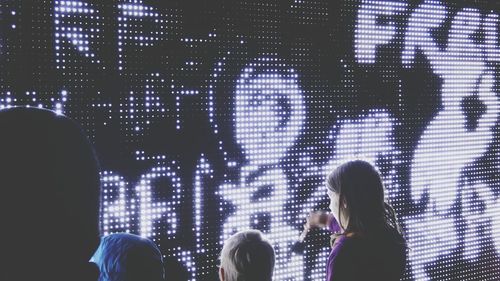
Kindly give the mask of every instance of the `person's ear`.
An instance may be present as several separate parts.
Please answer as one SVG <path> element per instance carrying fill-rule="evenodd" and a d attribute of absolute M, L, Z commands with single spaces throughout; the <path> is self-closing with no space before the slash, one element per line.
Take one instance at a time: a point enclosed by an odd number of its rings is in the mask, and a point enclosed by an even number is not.
<path fill-rule="evenodd" d="M 225 281 L 224 278 L 224 269 L 221 267 L 219 267 L 219 277 L 220 281 Z"/>

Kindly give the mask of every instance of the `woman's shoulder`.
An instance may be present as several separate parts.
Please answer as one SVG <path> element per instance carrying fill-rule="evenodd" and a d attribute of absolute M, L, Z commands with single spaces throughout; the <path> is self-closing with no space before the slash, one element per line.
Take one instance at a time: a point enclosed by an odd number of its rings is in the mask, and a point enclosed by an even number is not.
<path fill-rule="evenodd" d="M 340 234 L 336 235 L 332 235 L 332 239 L 331 243 L 332 249 L 332 253 L 336 256 L 341 255 L 345 256 L 346 254 L 350 256 L 353 255 L 361 249 L 363 248 L 364 241 L 363 238 L 358 235 L 350 234 Z"/>
<path fill-rule="evenodd" d="M 333 263 L 338 265 L 339 263 L 346 264 L 353 263 L 365 266 L 382 263 L 398 263 L 393 261 L 406 261 L 406 246 L 398 241 L 385 237 L 382 238 L 358 234 L 353 235 L 339 235 L 333 244 L 331 256 Z"/>
<path fill-rule="evenodd" d="M 356 234 L 358 235 L 340 235 L 336 240 L 329 263 L 330 270 L 335 274 L 336 280 L 396 280 L 390 276 L 400 276 L 404 270 L 406 261 L 405 250 L 402 248 L 393 247 L 398 242 L 394 241 L 386 243 L 388 237 L 381 238 L 386 241 L 378 241 L 379 238 L 371 236 Z"/>
<path fill-rule="evenodd" d="M 338 235 L 332 235 L 332 248 L 341 247 L 345 250 L 356 251 L 356 249 L 361 249 L 361 251 L 368 251 L 371 249 L 376 250 L 380 250 L 386 248 L 406 248 L 406 244 L 404 238 L 400 233 L 396 231 L 392 231 L 388 230 L 387 232 L 376 233 L 372 234 L 358 233 L 346 233 Z"/>
<path fill-rule="evenodd" d="M 343 245 L 345 242 L 350 241 L 357 238 L 357 235 L 353 233 L 335 233 L 331 235 L 330 244 L 332 247 L 332 248 L 336 245 Z"/>

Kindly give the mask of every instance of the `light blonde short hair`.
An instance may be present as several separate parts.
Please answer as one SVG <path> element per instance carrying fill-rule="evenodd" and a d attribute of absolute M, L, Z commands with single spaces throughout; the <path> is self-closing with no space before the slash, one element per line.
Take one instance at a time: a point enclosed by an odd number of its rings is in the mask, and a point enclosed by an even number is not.
<path fill-rule="evenodd" d="M 275 260 L 275 253 L 273 248 L 268 240 L 264 238 L 263 234 L 257 230 L 247 230 L 236 233 L 225 241 L 220 257 L 222 267 L 224 271 L 224 277 L 225 281 L 271 281 L 273 275 Z"/>

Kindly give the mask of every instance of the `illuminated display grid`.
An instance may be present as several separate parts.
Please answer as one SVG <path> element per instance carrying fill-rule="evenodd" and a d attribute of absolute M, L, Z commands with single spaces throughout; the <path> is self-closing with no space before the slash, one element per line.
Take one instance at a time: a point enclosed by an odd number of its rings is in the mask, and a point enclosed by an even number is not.
<path fill-rule="evenodd" d="M 324 280 L 329 236 L 325 230 L 311 232 L 304 256 L 291 251 L 308 211 L 328 207 L 324 181 L 325 174 L 346 159 L 363 158 L 377 165 L 383 176 L 388 200 L 395 206 L 410 247 L 406 280 L 499 280 L 500 222 L 498 139 L 497 121 L 500 110 L 497 69 L 500 58 L 499 33 L 500 7 L 492 1 L 381 1 L 377 0 L 341 1 L 147 1 L 53 1 L 30 6 L 28 1 L 1 1 L 0 9 L 0 108 L 22 105 L 49 108 L 78 120 L 90 135 L 102 163 L 102 199 L 101 223 L 103 235 L 116 232 L 133 232 L 155 240 L 165 255 L 168 275 L 178 280 L 215 280 L 217 259 L 223 240 L 236 231 L 251 228 L 261 229 L 274 244 L 277 255 L 275 280 Z"/>

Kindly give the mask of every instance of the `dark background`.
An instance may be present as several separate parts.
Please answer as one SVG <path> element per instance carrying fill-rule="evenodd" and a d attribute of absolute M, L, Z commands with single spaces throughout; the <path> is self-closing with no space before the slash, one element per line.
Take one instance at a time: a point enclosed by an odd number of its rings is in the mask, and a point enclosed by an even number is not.
<path fill-rule="evenodd" d="M 401 63 L 402 35 L 398 34 L 391 43 L 377 49 L 377 63 L 359 65 L 354 58 L 354 34 L 359 1 L 329 1 L 325 0 L 299 1 L 196 1 L 192 0 L 136 1 L 159 15 L 129 20 L 125 28 L 120 8 L 126 1 L 85 1 L 96 12 L 92 15 L 72 16 L 59 24 L 55 23 L 59 1 L 2 0 L 0 4 L 0 106 L 28 105 L 56 109 L 56 104 L 61 102 L 64 113 L 81 123 L 96 147 L 103 171 L 120 176 L 125 185 L 127 211 L 134 212 L 130 207 L 138 198 L 135 188 L 142 176 L 151 172 L 154 167 L 169 167 L 183 185 L 178 193 L 172 192 L 172 181 L 160 179 L 153 182 L 153 197 L 159 202 L 176 200 L 177 232 L 170 235 L 165 232 L 171 227 L 158 221 L 154 226 L 160 235 L 152 237 L 166 255 L 168 275 L 175 275 L 177 280 L 215 280 L 217 270 L 215 266 L 220 247 L 221 225 L 235 209 L 217 194 L 218 187 L 229 180 L 237 180 L 239 172 L 226 164 L 232 160 L 241 166 L 246 162 L 235 139 L 232 113 L 234 85 L 244 67 L 263 57 L 275 58 L 287 68 L 295 69 L 305 102 L 307 115 L 303 129 L 294 146 L 279 163 L 287 177 L 290 200 L 287 204 L 290 212 L 282 217 L 298 231 L 301 227 L 299 214 L 307 197 L 324 180 L 320 175 L 306 176 L 301 172 L 309 166 L 322 167 L 333 157 L 335 126 L 339 121 L 359 119 L 373 109 L 383 109 L 395 119 L 394 137 L 397 159 L 378 159 L 378 165 L 383 174 L 396 170 L 397 189 L 390 190 L 392 201 L 405 228 L 405 218 L 423 212 L 425 203 L 417 205 L 410 198 L 409 176 L 411 160 L 418 141 L 428 124 L 440 109 L 440 78 L 434 75 L 426 58 L 421 53 L 412 67 L 404 68 Z M 498 254 L 485 231 L 485 246 L 479 260 L 472 262 L 462 257 L 461 243 L 451 256 L 443 257 L 428 267 L 428 274 L 435 280 L 500 280 Z M 210 163 L 211 176 L 203 179 L 203 224 L 200 238 L 206 252 L 196 253 L 193 210 L 195 174 L 201 157 Z M 478 172 L 496 194 L 500 193 L 498 175 L 498 129 L 495 127 L 495 140 L 486 154 L 479 156 L 470 173 Z M 76 33 L 89 33 L 89 49 L 96 57 L 88 58 L 66 39 L 56 42 L 57 27 L 84 28 Z M 318 231 L 309 238 L 304 275 L 307 280 L 322 278 L 312 273 L 315 256 L 320 248 L 328 245 L 328 235 Z M 450 20 L 461 7 L 472 7 L 487 11 L 500 11 L 498 1 L 446 1 Z M 137 212 L 129 215 L 128 225 L 117 223 L 107 232 L 129 231 L 139 233 L 139 217 Z M 399 28 L 405 28 L 410 12 L 422 1 L 408 1 L 408 10 L 394 19 Z M 125 29 L 133 36 L 146 36 L 156 38 L 140 45 L 137 40 L 119 39 Z M 481 104 L 472 99 L 471 124 L 481 115 Z M 445 45 L 447 26 L 436 31 L 436 40 Z M 103 201 L 116 200 L 117 190 L 110 187 Z M 458 215 L 456 229 L 460 242 L 464 233 Z M 194 270 L 181 260 L 187 255 L 196 263 Z M 146 110 L 146 96 L 156 105 Z M 327 208 L 327 201 L 318 203 L 318 208 Z M 210 107 L 216 113 L 212 121 L 209 117 Z M 63 100 L 62 91 L 67 91 L 67 101 Z M 406 280 L 413 280 L 409 271 Z M 496 75 L 497 65 L 491 65 Z"/>

